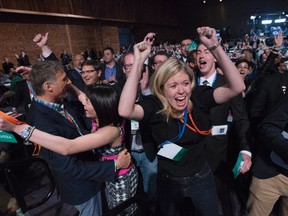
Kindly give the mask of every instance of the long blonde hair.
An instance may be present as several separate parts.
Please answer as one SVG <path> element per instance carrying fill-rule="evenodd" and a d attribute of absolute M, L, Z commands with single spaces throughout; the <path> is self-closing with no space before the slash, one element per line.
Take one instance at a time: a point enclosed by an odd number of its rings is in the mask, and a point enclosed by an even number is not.
<path fill-rule="evenodd" d="M 166 116 L 167 122 L 169 118 L 169 117 L 176 118 L 180 118 L 183 116 L 181 116 L 173 109 L 164 95 L 164 85 L 171 77 L 175 75 L 181 71 L 184 71 L 188 76 L 191 83 L 191 90 L 194 88 L 195 84 L 195 77 L 193 72 L 191 68 L 187 65 L 181 61 L 176 59 L 169 59 L 161 64 L 157 71 L 155 71 L 151 78 L 150 82 L 150 86 L 149 86 L 152 94 L 156 96 L 161 102 L 163 106 L 163 109 L 159 111 L 162 113 Z"/>

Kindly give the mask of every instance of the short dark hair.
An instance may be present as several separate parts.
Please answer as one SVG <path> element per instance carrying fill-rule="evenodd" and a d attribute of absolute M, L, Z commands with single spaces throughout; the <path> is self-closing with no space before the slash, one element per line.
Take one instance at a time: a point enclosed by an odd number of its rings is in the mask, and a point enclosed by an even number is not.
<path fill-rule="evenodd" d="M 198 53 L 197 52 L 197 50 L 193 50 L 189 51 L 189 52 L 187 56 L 187 62 L 190 63 L 190 62 L 195 63 L 196 59 L 195 60 L 194 54 Z"/>
<path fill-rule="evenodd" d="M 119 95 L 112 86 L 103 84 L 95 84 L 93 85 L 88 87 L 87 90 L 87 96 L 90 100 L 92 105 L 95 110 L 96 111 L 99 122 L 99 127 L 109 126 L 107 125 L 119 126 L 123 123 L 123 119 L 118 113 Z"/>
<path fill-rule="evenodd" d="M 168 60 L 169 58 L 169 56 L 167 52 L 162 50 L 158 51 L 151 57 L 151 63 L 154 64 L 155 62 L 155 57 L 159 55 L 166 56 Z"/>
<path fill-rule="evenodd" d="M 237 60 L 235 64 L 236 67 L 240 64 L 244 62 L 248 64 L 249 68 L 253 68 L 254 66 L 252 62 L 247 60 L 248 59 L 242 58 L 241 58 Z"/>
<path fill-rule="evenodd" d="M 126 56 L 131 55 L 135 56 L 134 55 L 134 52 L 132 51 L 128 51 L 130 52 L 127 52 L 123 55 L 122 60 L 122 66 L 126 65 L 125 64 L 125 60 L 124 60 Z"/>
<path fill-rule="evenodd" d="M 110 50 L 112 54 L 115 54 L 114 49 L 111 47 L 105 47 L 103 51 L 103 52 L 107 50 Z"/>
<path fill-rule="evenodd" d="M 32 69 L 29 75 L 31 80 L 31 84 L 34 91 L 36 95 L 40 95 L 38 96 L 44 95 L 45 92 L 43 88 L 43 84 L 48 81 L 53 82 L 57 81 L 56 80 L 56 73 L 63 70 L 64 72 L 63 65 L 58 61 L 40 61 L 33 65 Z"/>
<path fill-rule="evenodd" d="M 98 61 L 92 60 L 88 60 L 84 61 L 81 65 L 81 67 L 86 66 L 93 66 L 93 68 L 97 71 L 101 69 L 101 65 Z"/>

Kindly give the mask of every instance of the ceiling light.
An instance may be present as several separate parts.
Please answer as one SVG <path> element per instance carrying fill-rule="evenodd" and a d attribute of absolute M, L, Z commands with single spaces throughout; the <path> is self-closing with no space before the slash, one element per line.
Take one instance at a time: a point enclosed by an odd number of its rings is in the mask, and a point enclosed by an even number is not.
<path fill-rule="evenodd" d="M 282 23 L 286 22 L 286 18 L 279 18 L 281 19 L 277 19 L 273 22 L 278 23 Z"/>
<path fill-rule="evenodd" d="M 262 22 L 260 23 L 265 24 L 271 24 L 272 22 L 272 20 L 262 20 Z"/>

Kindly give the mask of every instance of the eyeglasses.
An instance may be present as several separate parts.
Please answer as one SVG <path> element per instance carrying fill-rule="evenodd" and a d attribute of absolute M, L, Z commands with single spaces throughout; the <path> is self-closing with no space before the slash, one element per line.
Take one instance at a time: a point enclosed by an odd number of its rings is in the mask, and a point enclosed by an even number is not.
<path fill-rule="evenodd" d="M 133 64 L 126 64 L 124 65 L 123 65 L 125 69 L 131 68 Z"/>
<path fill-rule="evenodd" d="M 94 70 L 96 69 L 92 70 L 81 71 L 80 74 L 83 75 L 87 73 L 89 74 L 97 70 Z"/>

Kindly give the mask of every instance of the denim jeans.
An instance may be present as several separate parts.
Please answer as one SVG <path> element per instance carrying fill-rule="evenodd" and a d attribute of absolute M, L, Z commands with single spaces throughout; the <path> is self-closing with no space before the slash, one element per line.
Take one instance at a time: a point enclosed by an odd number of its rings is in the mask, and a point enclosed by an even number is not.
<path fill-rule="evenodd" d="M 79 216 L 101 216 L 102 214 L 102 206 L 101 195 L 101 191 L 99 191 L 96 195 L 84 203 L 78 205 L 74 205 L 74 206 L 79 212 Z M 78 192 L 81 193 L 81 191 Z"/>
<path fill-rule="evenodd" d="M 206 163 L 200 171 L 193 176 L 187 177 L 176 177 L 165 174 L 159 173 L 158 184 L 158 194 L 159 198 L 161 215 L 166 216 L 178 216 L 183 209 L 183 198 L 190 198 L 193 204 L 196 215 L 211 216 L 219 216 L 217 194 L 214 181 L 213 176 L 209 167 Z M 185 215 L 189 215 L 187 212 Z"/>
<path fill-rule="evenodd" d="M 155 158 L 153 162 L 150 162 L 144 152 L 143 153 L 131 152 L 132 157 L 135 161 L 135 165 L 140 168 L 141 173 L 143 178 L 143 188 L 146 193 L 147 193 L 149 200 L 150 201 L 154 204 L 156 203 L 157 195 L 156 197 L 157 191 L 157 172 L 158 160 L 157 155 Z"/>

